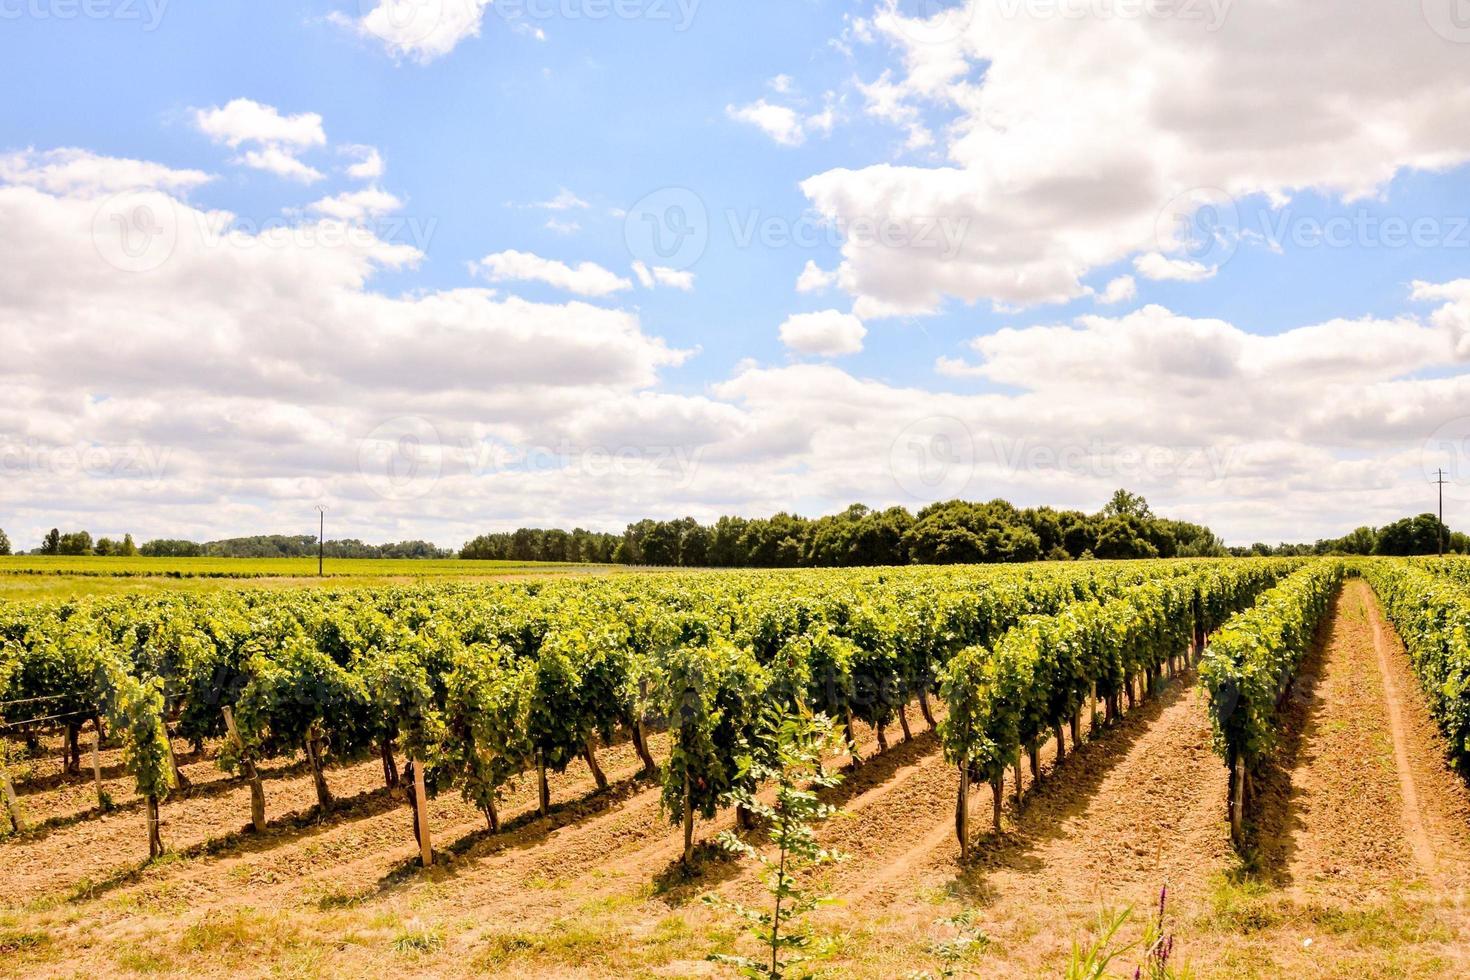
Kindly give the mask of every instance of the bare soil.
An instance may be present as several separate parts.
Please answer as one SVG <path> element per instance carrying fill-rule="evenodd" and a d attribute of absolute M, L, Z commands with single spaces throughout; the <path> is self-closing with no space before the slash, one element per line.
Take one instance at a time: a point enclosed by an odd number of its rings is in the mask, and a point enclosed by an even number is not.
<path fill-rule="evenodd" d="M 1042 781 L 1017 809 L 1008 780 L 1002 835 L 990 834 L 991 790 L 983 785 L 971 795 L 974 859 L 962 868 L 953 828 L 957 776 L 914 710 L 914 739 L 866 762 L 828 795 L 845 813 L 822 828 L 821 839 L 849 856 L 808 881 L 839 901 L 813 915 L 815 966 L 835 976 L 896 977 L 940 968 L 932 944 L 955 933 L 942 921 L 966 911 L 986 937 L 960 966 L 965 976 L 1058 976 L 1075 943 L 1090 943 L 1100 913 L 1133 907 L 1118 942 L 1137 942 L 1165 885 L 1177 959 L 1199 977 L 1401 977 L 1470 975 L 1464 893 L 1470 878 L 1470 792 L 1450 768 L 1400 644 L 1364 584 L 1347 584 L 1295 690 L 1274 771 L 1263 778 L 1254 857 L 1244 862 L 1230 849 L 1225 819 L 1226 769 L 1212 750 L 1208 714 L 1192 673 L 1185 671 L 1057 764 L 1055 746 L 1043 746 Z M 504 832 L 491 836 L 480 813 L 453 795 L 430 801 L 437 866 L 421 871 L 405 800 L 385 788 L 377 759 L 333 766 L 327 776 L 339 803 L 330 815 L 317 814 L 310 775 L 300 763 L 279 762 L 265 772 L 270 828 L 248 834 L 249 789 L 219 772 L 210 754 L 180 757 L 196 789 L 163 806 L 169 858 L 149 865 L 143 815 L 111 753 L 103 753 L 105 788 L 120 807 L 98 814 L 87 757 L 82 780 L 59 776 L 59 745 L 20 782 L 28 817 L 43 827 L 0 842 L 0 976 L 372 976 L 409 971 L 423 976 L 599 977 L 729 975 L 705 959 L 711 951 L 752 950 L 736 922 L 701 899 L 710 893 L 752 904 L 764 895 L 754 871 L 705 846 L 692 879 L 680 871 L 681 834 L 660 811 L 658 787 L 638 778 L 638 757 L 623 743 L 598 753 L 613 786 L 600 794 L 581 762 L 552 780 L 553 813 L 536 814 L 533 781 L 522 780 L 503 807 Z M 724 814 L 697 829 L 705 845 L 734 821 Z M 1131 977 L 1137 949 L 1122 952 L 1113 968 Z"/>

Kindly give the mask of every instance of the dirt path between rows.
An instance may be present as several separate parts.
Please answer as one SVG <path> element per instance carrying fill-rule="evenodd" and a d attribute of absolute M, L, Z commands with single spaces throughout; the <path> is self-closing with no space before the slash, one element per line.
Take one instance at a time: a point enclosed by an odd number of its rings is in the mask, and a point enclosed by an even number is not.
<path fill-rule="evenodd" d="M 1261 816 L 1261 847 L 1266 869 L 1298 896 L 1327 893 L 1351 901 L 1415 882 L 1438 887 L 1464 875 L 1470 826 L 1463 821 L 1464 787 L 1444 766 L 1444 748 L 1424 705 L 1401 644 L 1383 620 L 1369 586 L 1360 579 L 1350 579 L 1336 599 L 1328 633 L 1303 666 L 1288 714 L 1282 757 L 1290 775 L 1278 781 Z"/>

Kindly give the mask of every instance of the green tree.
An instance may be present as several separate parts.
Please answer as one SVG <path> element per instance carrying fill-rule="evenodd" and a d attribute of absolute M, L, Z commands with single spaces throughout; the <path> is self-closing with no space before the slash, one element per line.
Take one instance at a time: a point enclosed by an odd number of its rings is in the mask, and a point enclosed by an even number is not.
<path fill-rule="evenodd" d="M 0 531 L 0 556 L 7 556 L 12 554 L 12 548 L 10 540 L 2 528 Z"/>
<path fill-rule="evenodd" d="M 46 555 L 55 555 L 59 554 L 60 539 L 60 533 L 57 528 L 53 528 L 44 537 L 41 547 L 41 554 Z"/>
<path fill-rule="evenodd" d="M 1117 489 L 1103 509 L 1100 516 L 1104 518 L 1123 517 L 1135 517 L 1145 521 L 1153 520 L 1154 516 L 1145 498 L 1141 495 L 1133 493 L 1125 489 Z"/>
<path fill-rule="evenodd" d="M 842 860 L 843 854 L 819 846 L 813 826 L 839 813 L 836 808 L 821 801 L 818 791 L 839 784 L 841 776 L 825 768 L 823 758 L 837 746 L 836 728 L 827 717 L 803 712 L 768 717 L 738 760 L 739 786 L 727 795 L 725 802 L 743 809 L 768 824 L 775 853 L 769 856 L 734 833 L 723 833 L 718 840 L 726 850 L 760 864 L 771 906 L 769 911 L 707 897 L 713 906 L 729 909 L 750 924 L 752 933 L 767 952 L 763 959 L 717 954 L 710 959 L 737 967 L 745 977 L 783 980 L 806 959 L 801 953 L 810 946 L 811 936 L 799 921 L 826 900 L 800 885 L 799 876 L 808 869 Z M 775 803 L 766 805 L 751 788 L 769 782 L 775 784 Z"/>
<path fill-rule="evenodd" d="M 1415 517 L 1401 519 L 1379 530 L 1376 553 L 1381 555 L 1398 556 L 1425 555 L 1435 554 L 1443 544 L 1448 545 L 1449 531 L 1434 514 L 1426 513 Z"/>
<path fill-rule="evenodd" d="M 93 553 L 93 539 L 88 531 L 80 531 L 61 535 L 58 540 L 56 554 L 68 556 L 85 556 Z"/>

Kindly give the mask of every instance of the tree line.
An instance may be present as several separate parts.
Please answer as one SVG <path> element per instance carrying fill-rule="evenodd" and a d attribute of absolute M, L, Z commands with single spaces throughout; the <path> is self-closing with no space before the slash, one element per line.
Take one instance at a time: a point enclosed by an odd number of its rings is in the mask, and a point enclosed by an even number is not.
<path fill-rule="evenodd" d="M 596 531 L 528 528 L 483 534 L 464 544 L 457 554 L 461 559 L 698 567 L 846 567 L 922 564 L 970 564 L 1059 560 L 1245 556 L 1376 555 L 1399 556 L 1436 554 L 1442 539 L 1447 553 L 1470 554 L 1470 535 L 1452 531 L 1431 513 L 1407 517 L 1379 528 L 1362 526 L 1344 536 L 1307 543 L 1228 547 L 1204 525 L 1155 516 L 1145 498 L 1120 488 L 1097 514 L 1043 507 L 1019 508 L 1001 498 L 983 503 L 955 500 L 933 504 L 913 513 L 900 506 L 877 510 L 858 503 L 837 514 L 810 519 L 784 511 L 768 518 L 723 517 L 708 525 L 689 517 L 672 520 L 644 519 L 628 525 L 621 534 Z M 130 533 L 119 540 L 51 529 L 34 554 L 167 557 L 286 558 L 316 556 L 317 538 L 311 535 L 263 535 L 204 542 L 159 538 L 136 546 Z M 432 559 L 454 557 L 457 552 L 420 540 L 374 545 L 355 539 L 325 541 L 326 558 Z M 0 529 L 0 555 L 11 554 L 11 542 Z"/>
<path fill-rule="evenodd" d="M 1339 538 L 1321 539 L 1312 544 L 1282 543 L 1274 546 L 1258 542 L 1248 547 L 1234 547 L 1229 550 L 1236 556 L 1270 556 L 1285 557 L 1318 555 L 1379 556 L 1415 556 L 1436 554 L 1442 545 L 1447 554 L 1470 554 L 1470 535 L 1452 530 L 1431 512 L 1404 518 L 1379 528 L 1362 526 Z"/>
<path fill-rule="evenodd" d="M 979 503 L 956 500 L 934 504 L 913 513 L 900 506 L 878 511 L 858 503 L 837 514 L 811 519 L 784 512 L 769 518 L 722 517 L 712 524 L 703 524 L 691 517 L 665 521 L 645 519 L 629 525 L 621 535 L 594 532 L 530 529 L 480 535 L 460 549 L 461 559 L 595 562 L 655 566 L 710 567 L 845 567 L 920 564 L 968 564 L 1054 560 L 1224 556 L 1227 552 L 1220 538 L 1204 526 L 1155 516 L 1144 497 L 1120 489 L 1097 514 L 1043 507 L 1021 509 L 1002 499 Z"/>
<path fill-rule="evenodd" d="M 132 534 L 127 534 L 119 541 L 104 536 L 94 539 L 88 530 L 62 533 L 54 527 L 43 537 L 41 545 L 32 554 L 56 556 L 74 556 L 191 558 L 202 557 L 233 558 L 296 558 L 315 557 L 318 552 L 318 538 L 312 535 L 265 535 L 217 540 L 204 543 L 181 539 L 153 539 L 136 546 Z M 420 540 L 374 545 L 355 539 L 327 540 L 322 549 L 327 558 L 385 558 L 408 559 L 453 557 L 454 552 Z M 4 531 L 0 529 L 0 555 L 11 555 L 11 544 Z"/>

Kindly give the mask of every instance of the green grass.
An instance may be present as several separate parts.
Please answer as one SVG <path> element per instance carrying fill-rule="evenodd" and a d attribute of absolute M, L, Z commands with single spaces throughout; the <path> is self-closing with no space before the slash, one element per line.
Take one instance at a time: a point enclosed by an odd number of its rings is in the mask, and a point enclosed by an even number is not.
<path fill-rule="evenodd" d="M 165 591 L 204 592 L 235 588 L 290 589 L 324 587 L 336 589 L 378 586 L 426 579 L 479 581 L 521 576 L 606 574 L 616 567 L 582 564 L 440 559 L 327 559 L 322 577 L 318 577 L 316 559 L 147 558 L 0 556 L 0 599 L 14 601 L 54 601 L 80 596 L 129 594 Z"/>
<path fill-rule="evenodd" d="M 0 557 L 0 574 L 34 574 L 113 577 L 124 576 L 194 578 L 315 577 L 319 566 L 315 558 L 220 558 L 62 557 L 21 555 Z M 546 562 L 482 561 L 454 559 L 329 559 L 325 563 L 325 575 L 355 577 L 492 576 L 505 574 L 586 570 L 600 567 L 579 564 Z"/>

